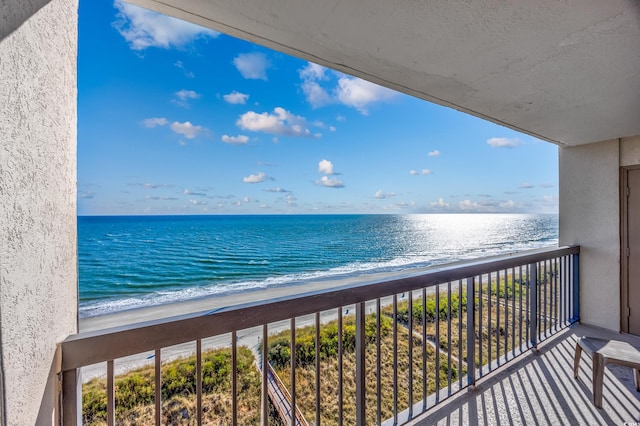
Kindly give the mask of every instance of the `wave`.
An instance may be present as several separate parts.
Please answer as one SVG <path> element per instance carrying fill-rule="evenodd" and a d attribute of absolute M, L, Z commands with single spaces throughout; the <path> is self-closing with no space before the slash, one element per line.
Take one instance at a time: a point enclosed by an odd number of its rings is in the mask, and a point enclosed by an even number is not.
<path fill-rule="evenodd" d="M 486 257 L 557 245 L 557 239 L 544 239 L 544 240 L 524 242 L 471 249 L 465 252 L 440 253 L 436 256 L 431 255 L 403 256 L 380 262 L 352 262 L 348 264 L 323 270 L 319 270 L 273 276 L 260 280 L 248 280 L 233 282 L 204 283 L 197 285 L 190 283 L 190 287 L 182 288 L 165 288 L 161 289 L 156 286 L 154 291 L 134 296 L 86 301 L 81 301 L 79 307 L 79 318 L 85 318 L 139 308 L 225 295 L 240 292 L 294 285 L 302 285 L 306 283 L 350 278 L 370 274 L 406 271 L 463 260 L 468 260 L 481 257 Z"/>

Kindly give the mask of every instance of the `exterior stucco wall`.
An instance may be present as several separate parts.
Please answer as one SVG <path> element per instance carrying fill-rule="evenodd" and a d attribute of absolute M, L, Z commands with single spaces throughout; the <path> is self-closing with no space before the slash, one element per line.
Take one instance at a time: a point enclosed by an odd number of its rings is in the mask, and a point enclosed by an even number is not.
<path fill-rule="evenodd" d="M 619 143 L 617 139 L 598 143 L 560 149 L 559 156 L 560 206 L 559 243 L 562 245 L 579 244 L 581 248 L 580 276 L 581 280 L 580 295 L 580 310 L 581 322 L 617 331 L 620 329 L 620 298 L 619 171 L 620 157 Z"/>
<path fill-rule="evenodd" d="M 76 116 L 77 94 L 76 73 L 78 0 L 3 0 L 0 22 L 0 329 L 5 420 L 8 425 L 53 424 L 56 417 L 57 378 L 56 373 L 56 347 L 68 334 L 76 332 L 77 322 L 76 161 Z"/>

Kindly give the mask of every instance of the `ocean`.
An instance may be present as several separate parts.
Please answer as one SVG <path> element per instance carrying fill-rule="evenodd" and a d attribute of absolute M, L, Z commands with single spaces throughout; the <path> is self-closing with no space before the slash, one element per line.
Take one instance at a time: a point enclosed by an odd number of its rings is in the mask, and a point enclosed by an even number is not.
<path fill-rule="evenodd" d="M 332 279 L 339 279 L 372 273 L 402 271 L 456 261 L 558 245 L 558 215 L 514 214 L 426 214 L 422 215 L 286 215 L 218 216 L 78 216 L 79 286 L 79 314 L 82 318 L 137 308 L 237 292 Z"/>

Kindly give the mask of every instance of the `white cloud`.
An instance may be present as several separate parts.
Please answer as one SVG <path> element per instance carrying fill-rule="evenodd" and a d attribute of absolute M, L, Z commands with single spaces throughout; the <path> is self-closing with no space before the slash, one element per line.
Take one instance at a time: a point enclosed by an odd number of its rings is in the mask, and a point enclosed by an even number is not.
<path fill-rule="evenodd" d="M 500 209 L 501 208 L 508 209 L 514 208 L 516 205 L 516 204 L 513 200 L 509 200 L 507 201 L 499 204 Z"/>
<path fill-rule="evenodd" d="M 308 102 L 314 108 L 318 108 L 329 104 L 333 102 L 332 98 L 326 90 L 320 86 L 320 84 L 314 81 L 304 81 L 301 86 L 304 93 Z"/>
<path fill-rule="evenodd" d="M 250 111 L 240 116 L 236 123 L 241 129 L 257 132 L 261 132 L 278 135 L 304 137 L 311 137 L 309 136 L 320 137 L 317 133 L 313 135 L 307 127 L 306 120 L 302 117 L 294 115 L 280 107 L 275 107 L 274 114 L 266 113 L 258 113 Z"/>
<path fill-rule="evenodd" d="M 319 65 L 309 62 L 305 67 L 299 70 L 299 74 L 301 81 L 301 87 L 306 99 L 312 107 L 316 108 L 335 103 L 340 103 L 356 109 L 365 116 L 368 112 L 367 108 L 370 104 L 391 99 L 398 94 L 394 91 L 358 78 L 335 72 L 331 75 L 338 75 L 337 82 L 329 77 L 327 69 Z M 337 121 L 344 121 L 344 117 L 338 116 Z"/>
<path fill-rule="evenodd" d="M 186 188 L 185 188 L 183 192 L 183 195 L 201 196 L 206 196 L 206 193 L 204 193 L 194 192 Z"/>
<path fill-rule="evenodd" d="M 286 193 L 291 192 L 287 190 L 279 187 L 274 187 L 276 188 L 267 188 L 263 190 L 267 192 L 278 193 Z"/>
<path fill-rule="evenodd" d="M 182 61 L 176 61 L 174 64 L 174 66 L 182 70 L 185 76 L 186 77 L 192 79 L 196 76 L 195 75 L 193 72 L 187 70 Z"/>
<path fill-rule="evenodd" d="M 431 170 L 427 169 L 423 169 L 418 171 L 416 170 L 410 170 L 409 174 L 410 173 L 412 175 L 428 175 L 432 173 Z"/>
<path fill-rule="evenodd" d="M 226 135 L 226 134 L 221 137 L 222 141 L 229 144 L 239 145 L 248 143 L 249 137 L 244 135 L 232 136 Z"/>
<path fill-rule="evenodd" d="M 318 167 L 318 171 L 323 174 L 328 175 L 333 175 L 334 173 L 333 167 L 334 167 L 331 161 L 323 159 L 319 162 Z"/>
<path fill-rule="evenodd" d="M 396 96 L 397 93 L 389 89 L 355 77 L 342 76 L 338 81 L 338 85 L 336 89 L 336 95 L 338 100 L 345 105 L 355 108 L 364 115 L 368 114 L 367 107 L 373 103 L 388 100 Z"/>
<path fill-rule="evenodd" d="M 166 184 L 140 183 L 134 183 L 130 182 L 129 184 L 128 182 L 128 186 L 139 186 L 146 189 L 151 189 L 164 188 L 171 187 L 174 185 Z"/>
<path fill-rule="evenodd" d="M 329 126 L 329 130 L 332 132 L 335 132 L 336 131 L 336 127 L 332 126 Z"/>
<path fill-rule="evenodd" d="M 517 138 L 495 137 L 487 140 L 487 144 L 494 148 L 513 148 L 522 145 L 522 141 Z"/>
<path fill-rule="evenodd" d="M 170 127 L 173 132 L 183 135 L 186 139 L 193 139 L 205 130 L 202 126 L 194 125 L 187 121 L 183 123 L 179 123 L 178 121 L 171 123 Z"/>
<path fill-rule="evenodd" d="M 450 204 L 444 201 L 445 200 L 441 197 L 437 200 L 439 201 L 431 202 L 430 205 L 431 207 L 440 208 L 449 208 L 450 206 Z"/>
<path fill-rule="evenodd" d="M 439 157 L 441 153 L 440 152 L 439 150 L 433 150 L 435 151 L 430 151 L 428 154 L 429 157 Z"/>
<path fill-rule="evenodd" d="M 166 118 L 160 117 L 158 118 L 150 118 L 143 120 L 143 125 L 148 128 L 151 128 L 159 126 L 163 126 L 167 124 L 168 124 L 168 120 Z"/>
<path fill-rule="evenodd" d="M 245 104 L 249 97 L 249 95 L 236 91 L 234 91 L 228 94 L 224 95 L 223 94 L 223 98 L 227 103 L 234 104 Z"/>
<path fill-rule="evenodd" d="M 189 203 L 193 205 L 207 205 L 208 203 L 207 201 L 203 200 L 196 200 L 192 199 L 188 201 L 190 202 Z"/>
<path fill-rule="evenodd" d="M 233 63 L 238 70 L 245 79 L 256 79 L 267 80 L 266 70 L 271 66 L 265 54 L 261 53 L 243 53 L 245 54 L 240 54 L 234 58 Z"/>
<path fill-rule="evenodd" d="M 323 80 L 327 79 L 326 74 L 327 68 L 317 64 L 310 62 L 308 62 L 307 66 L 299 70 L 299 74 L 301 79 L 306 80 Z"/>
<path fill-rule="evenodd" d="M 183 89 L 175 93 L 176 98 L 173 102 L 180 106 L 185 107 L 189 106 L 188 100 L 198 99 L 202 96 L 196 92 L 191 90 L 187 90 Z"/>
<path fill-rule="evenodd" d="M 261 172 L 257 174 L 252 174 L 243 178 L 242 181 L 245 183 L 259 183 L 264 181 L 268 178 L 265 173 Z"/>
<path fill-rule="evenodd" d="M 163 196 L 145 196 L 145 200 L 162 201 L 170 201 L 177 200 L 179 199 L 175 197 Z"/>
<path fill-rule="evenodd" d="M 475 202 L 470 201 L 472 200 L 465 199 L 459 203 L 459 208 L 462 210 L 472 210 L 481 207 L 479 203 Z"/>
<path fill-rule="evenodd" d="M 327 176 L 323 176 L 320 180 L 316 181 L 317 184 L 322 186 L 334 188 L 342 188 L 345 186 L 344 183 L 336 178 L 330 178 Z"/>
<path fill-rule="evenodd" d="M 341 115 L 337 115 L 336 117 L 336 121 L 340 122 L 344 122 L 346 121 L 346 117 L 345 117 Z"/>
<path fill-rule="evenodd" d="M 381 190 L 377 190 L 374 196 L 374 197 L 378 199 L 383 199 L 390 198 L 396 196 L 396 194 L 394 193 L 385 193 Z"/>
<path fill-rule="evenodd" d="M 177 92 L 176 93 L 177 98 L 183 101 L 186 101 L 190 99 L 198 99 L 201 95 L 196 92 L 191 90 L 186 90 L 184 89 Z"/>
<path fill-rule="evenodd" d="M 302 82 L 301 86 L 307 100 L 314 109 L 334 102 L 331 96 L 326 89 L 321 86 L 318 81 L 327 79 L 326 72 L 327 69 L 319 65 L 309 62 L 308 62 L 307 66 L 298 71 Z"/>
<path fill-rule="evenodd" d="M 296 197 L 292 195 L 288 195 L 285 199 L 287 205 L 292 206 L 297 206 L 297 202 L 296 204 L 297 199 Z"/>
<path fill-rule="evenodd" d="M 525 182 L 520 185 L 520 188 L 527 189 L 535 188 L 533 187 L 535 186 L 527 182 Z"/>
<path fill-rule="evenodd" d="M 140 51 L 150 47 L 157 47 L 167 49 L 173 47 L 181 47 L 199 38 L 212 37 L 217 37 L 219 33 L 196 25 L 191 23 L 148 10 L 119 0 L 115 0 L 114 6 L 118 11 L 113 25 L 128 43 L 131 49 Z"/>

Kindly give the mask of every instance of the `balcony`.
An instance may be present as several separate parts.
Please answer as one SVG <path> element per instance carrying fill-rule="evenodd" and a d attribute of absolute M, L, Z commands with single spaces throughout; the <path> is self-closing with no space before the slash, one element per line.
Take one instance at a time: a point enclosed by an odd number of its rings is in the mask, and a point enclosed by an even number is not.
<path fill-rule="evenodd" d="M 122 372 L 147 363 L 148 423 L 206 423 L 213 421 L 228 424 L 267 423 L 272 420 L 288 424 L 421 424 L 460 420 L 466 423 L 577 422 L 637 421 L 640 411 L 637 394 L 629 388 L 630 373 L 612 367 L 605 378 L 604 411 L 591 406 L 590 359 L 582 359 L 579 382 L 571 377 L 576 334 L 599 335 L 606 332 L 579 325 L 579 247 L 561 247 L 432 268 L 426 272 L 381 281 L 192 314 L 70 336 L 62 344 L 63 424 L 77 424 L 83 420 L 81 400 L 83 379 L 97 377 L 100 367 L 106 377 L 92 381 L 104 395 L 94 401 L 104 417 L 86 418 L 85 423 L 123 424 Z M 215 376 L 223 379 L 228 411 L 214 418 L 208 387 Z M 180 409 L 180 419 L 170 417 L 174 395 L 169 391 L 178 370 L 193 381 L 176 393 L 191 404 Z M 196 354 L 182 361 L 192 367 L 175 368 L 175 359 L 186 352 Z M 222 349 L 221 362 L 212 367 L 211 351 Z"/>
<path fill-rule="evenodd" d="M 591 374 L 592 370 L 591 359 L 583 355 L 581 360 L 578 380 L 573 379 L 573 363 L 576 337 L 589 336 L 607 339 L 625 340 L 640 350 L 640 337 L 624 335 L 599 328 L 576 324 L 565 329 L 539 345 L 537 351 L 530 351 L 493 375 L 482 380 L 473 391 L 463 393 L 449 402 L 436 407 L 409 424 L 416 425 L 466 424 L 473 425 L 521 424 L 614 425 L 635 424 L 640 418 L 640 393 L 635 390 L 632 369 L 610 365 L 605 371 L 603 394 L 603 409 L 597 409 L 592 402 Z"/>

